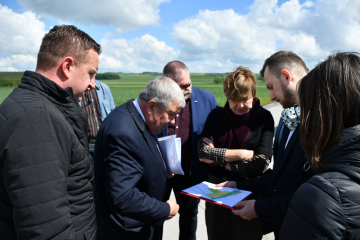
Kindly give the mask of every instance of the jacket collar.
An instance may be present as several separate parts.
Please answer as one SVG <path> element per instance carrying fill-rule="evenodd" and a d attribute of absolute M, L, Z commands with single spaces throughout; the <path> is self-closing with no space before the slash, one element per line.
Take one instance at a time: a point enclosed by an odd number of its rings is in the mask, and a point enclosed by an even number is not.
<path fill-rule="evenodd" d="M 133 118 L 135 123 L 138 127 L 139 129 L 142 133 L 148 146 L 157 160 L 157 161 L 160 165 L 160 166 L 163 170 L 164 174 L 167 175 L 167 173 L 164 165 L 164 161 L 160 153 L 158 148 L 157 143 L 152 135 L 149 131 L 144 120 L 142 118 L 133 101 L 135 100 L 131 99 L 126 104 L 127 107 Z"/>

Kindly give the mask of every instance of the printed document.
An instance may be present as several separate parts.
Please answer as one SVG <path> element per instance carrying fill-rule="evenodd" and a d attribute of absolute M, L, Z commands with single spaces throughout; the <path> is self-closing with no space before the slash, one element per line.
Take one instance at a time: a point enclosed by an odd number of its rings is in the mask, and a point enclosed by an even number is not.
<path fill-rule="evenodd" d="M 210 183 L 205 181 L 201 183 L 189 188 L 182 191 L 183 194 L 197 198 L 199 198 L 215 204 L 223 206 L 228 208 L 233 209 L 235 204 L 249 197 L 253 192 L 226 187 L 216 187 L 216 184 Z"/>

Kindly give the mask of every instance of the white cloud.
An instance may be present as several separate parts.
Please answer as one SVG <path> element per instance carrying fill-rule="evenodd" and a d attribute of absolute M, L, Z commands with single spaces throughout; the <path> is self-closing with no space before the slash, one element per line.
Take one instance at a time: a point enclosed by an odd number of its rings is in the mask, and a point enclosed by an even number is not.
<path fill-rule="evenodd" d="M 173 48 L 166 45 L 165 42 L 159 41 L 151 35 L 146 34 L 141 37 L 129 40 L 121 39 L 116 39 L 112 40 L 104 39 L 99 42 L 102 46 L 103 52 L 100 56 L 100 72 L 114 71 L 133 72 L 154 71 L 161 72 L 166 63 L 177 58 L 178 54 Z"/>
<path fill-rule="evenodd" d="M 202 62 L 209 65 L 219 62 L 224 65 L 229 64 L 229 72 L 234 66 L 242 64 L 257 72 L 262 66 L 265 59 L 278 50 L 290 50 L 301 56 L 306 62 L 309 68 L 313 68 L 317 62 L 335 50 L 360 51 L 358 40 L 360 36 L 360 16 L 357 12 L 360 8 L 360 0 L 351 1 L 336 1 L 320 0 L 301 3 L 297 0 L 290 0 L 279 6 L 276 0 L 255 0 L 248 14 L 242 15 L 235 13 L 232 9 L 219 11 L 200 10 L 198 14 L 194 17 L 183 20 L 174 25 L 173 38 L 178 44 L 181 51 L 180 58 L 189 61 Z M 223 69 L 223 67 L 215 67 L 214 69 Z"/>
<path fill-rule="evenodd" d="M 65 22 L 74 22 L 86 25 L 96 24 L 99 25 L 112 26 L 121 32 L 134 29 L 148 25 L 158 25 L 160 17 L 158 7 L 162 2 L 166 2 L 169 0 L 106 0 L 102 1 L 94 0 L 83 1 L 69 0 L 58 1 L 46 0 L 37 1 L 29 0 L 17 0 L 23 5 L 35 13 L 44 15 Z"/>
<path fill-rule="evenodd" d="M 10 9 L 0 4 L 0 27 L 0 71 L 18 71 L 26 69 L 34 70 L 36 63 L 36 56 L 40 46 L 42 38 L 45 33 L 45 24 L 39 20 L 37 16 L 30 12 L 25 12 L 21 14 L 15 13 Z"/>

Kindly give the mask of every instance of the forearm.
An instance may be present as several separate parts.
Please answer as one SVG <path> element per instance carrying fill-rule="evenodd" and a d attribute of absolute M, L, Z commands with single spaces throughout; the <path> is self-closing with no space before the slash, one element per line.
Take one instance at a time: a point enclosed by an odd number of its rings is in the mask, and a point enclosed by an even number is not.
<path fill-rule="evenodd" d="M 207 146 L 203 144 L 203 138 L 201 138 L 198 142 L 197 148 L 198 150 L 198 155 L 199 159 L 208 159 L 214 161 L 213 165 L 223 165 L 225 161 L 226 148 L 215 148 Z"/>
<path fill-rule="evenodd" d="M 253 150 L 239 149 L 226 149 L 225 157 L 225 161 L 228 162 L 240 161 L 241 160 L 250 159 L 254 157 L 254 152 Z"/>
<path fill-rule="evenodd" d="M 262 154 L 260 154 L 253 157 L 254 158 L 246 159 L 241 161 L 231 162 L 226 164 L 226 170 L 232 171 L 240 177 L 248 177 L 261 175 L 267 168 L 270 162 L 270 158 Z"/>

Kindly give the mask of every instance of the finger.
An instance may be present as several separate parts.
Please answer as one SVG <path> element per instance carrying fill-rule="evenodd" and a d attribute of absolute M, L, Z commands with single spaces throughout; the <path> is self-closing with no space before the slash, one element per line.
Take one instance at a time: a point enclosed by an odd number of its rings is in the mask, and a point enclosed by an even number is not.
<path fill-rule="evenodd" d="M 244 201 L 241 201 L 237 203 L 234 205 L 234 209 L 236 207 L 237 208 L 242 207 L 246 206 L 245 205 Z"/>
<path fill-rule="evenodd" d="M 238 216 L 242 217 L 242 212 L 243 211 L 239 210 L 234 209 L 233 211 L 232 209 L 232 213 Z"/>
<path fill-rule="evenodd" d="M 203 142 L 207 144 L 213 143 L 208 139 L 204 139 Z"/>
<path fill-rule="evenodd" d="M 222 183 L 216 185 L 216 187 L 226 187 L 228 182 L 229 181 L 226 181 Z"/>

